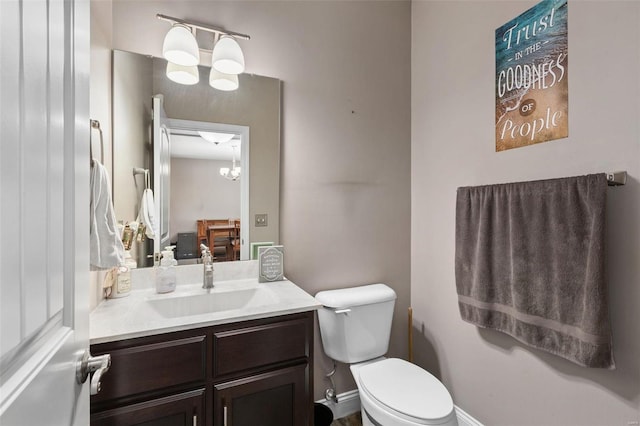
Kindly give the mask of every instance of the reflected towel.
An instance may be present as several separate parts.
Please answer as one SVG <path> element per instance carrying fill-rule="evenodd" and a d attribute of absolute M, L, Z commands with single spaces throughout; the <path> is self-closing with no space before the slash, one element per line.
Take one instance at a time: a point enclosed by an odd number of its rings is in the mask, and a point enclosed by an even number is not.
<path fill-rule="evenodd" d="M 455 269 L 459 306 L 462 319 L 478 326 L 499 330 L 529 345 L 565 358 L 583 366 L 614 369 L 604 268 L 604 238 L 606 190 L 607 186 L 605 174 L 569 178 L 488 186 L 459 188 L 457 192 Z"/>
<path fill-rule="evenodd" d="M 148 188 L 144 190 L 141 201 L 138 216 L 138 223 L 145 226 L 145 233 L 148 239 L 155 239 L 156 232 L 155 211 L 155 207 L 153 191 Z"/>
<path fill-rule="evenodd" d="M 107 269 L 121 265 L 124 260 L 124 248 L 117 225 L 111 197 L 109 178 L 106 168 L 98 160 L 93 160 L 90 179 L 90 264 L 92 269 Z"/>

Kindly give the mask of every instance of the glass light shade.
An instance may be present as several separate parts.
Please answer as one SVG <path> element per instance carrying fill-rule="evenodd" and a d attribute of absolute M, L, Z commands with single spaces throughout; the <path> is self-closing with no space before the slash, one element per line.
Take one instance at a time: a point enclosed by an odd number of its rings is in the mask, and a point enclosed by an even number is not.
<path fill-rule="evenodd" d="M 184 66 L 194 66 L 199 64 L 200 59 L 198 46 L 195 37 L 187 26 L 178 24 L 174 24 L 165 37 L 163 45 L 163 56 L 170 62 Z"/>
<path fill-rule="evenodd" d="M 212 54 L 212 67 L 221 72 L 227 74 L 239 74 L 243 72 L 245 67 L 244 55 L 238 43 L 233 37 L 227 36 L 223 36 L 215 45 Z"/>
<path fill-rule="evenodd" d="M 177 83 L 187 85 L 193 85 L 199 83 L 199 72 L 197 66 L 182 66 L 168 61 L 167 65 L 166 74 L 169 79 Z"/>
<path fill-rule="evenodd" d="M 228 74 L 220 72 L 213 68 L 211 68 L 209 79 L 209 83 L 213 88 L 224 91 L 232 91 L 238 89 L 239 85 L 238 76 L 234 74 Z"/>
<path fill-rule="evenodd" d="M 239 166 L 235 166 L 231 168 L 228 168 L 224 167 L 219 169 L 219 171 L 220 175 L 226 179 L 233 181 L 237 181 L 240 177 L 241 173 L 241 169 Z"/>
<path fill-rule="evenodd" d="M 234 135 L 233 133 L 229 133 L 211 132 L 198 131 L 198 134 L 204 139 L 209 142 L 217 144 L 222 143 L 226 143 L 233 139 Z"/>

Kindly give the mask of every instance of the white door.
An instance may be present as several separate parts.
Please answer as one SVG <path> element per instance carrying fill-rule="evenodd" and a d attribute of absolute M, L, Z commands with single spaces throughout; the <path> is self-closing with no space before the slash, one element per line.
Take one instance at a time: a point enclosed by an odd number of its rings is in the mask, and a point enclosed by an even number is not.
<path fill-rule="evenodd" d="M 157 95 L 153 97 L 153 164 L 154 186 L 153 188 L 155 197 L 156 217 L 157 225 L 160 229 L 155 231 L 156 237 L 154 241 L 154 256 L 160 253 L 164 248 L 170 244 L 169 222 L 170 218 L 170 137 L 168 129 L 168 119 L 163 106 L 163 99 L 162 95 Z"/>
<path fill-rule="evenodd" d="M 76 383 L 76 362 L 88 347 L 89 263 L 88 253 L 89 209 L 89 0 L 0 0 L 0 424 L 4 426 L 25 425 L 87 425 L 89 421 L 89 386 Z"/>

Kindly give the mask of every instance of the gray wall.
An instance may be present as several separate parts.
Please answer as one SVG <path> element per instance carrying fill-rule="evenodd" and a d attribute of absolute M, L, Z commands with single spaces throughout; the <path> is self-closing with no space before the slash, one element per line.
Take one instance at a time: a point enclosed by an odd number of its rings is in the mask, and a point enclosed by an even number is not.
<path fill-rule="evenodd" d="M 219 167 L 230 167 L 230 161 L 208 160 L 185 158 L 171 158 L 170 188 L 180 188 L 180 190 L 171 192 L 170 205 L 170 223 L 171 241 L 177 241 L 177 233 L 188 232 L 197 232 L 197 219 L 224 219 L 240 217 L 240 181 L 229 181 L 218 174 Z"/>
<path fill-rule="evenodd" d="M 246 72 L 280 78 L 283 82 L 280 224 L 280 240 L 286 251 L 285 274 L 312 295 L 321 290 L 377 282 L 386 282 L 398 292 L 390 355 L 406 356 L 406 310 L 409 303 L 410 223 L 410 3 L 405 1 L 347 2 L 308 1 L 303 2 L 115 1 L 113 11 L 113 48 L 161 56 L 162 39 L 170 26 L 154 17 L 158 13 L 208 23 L 251 35 L 251 41 L 241 42 L 247 65 Z M 315 394 L 321 399 L 328 384 L 323 375 L 330 367 L 318 339 L 316 343 Z M 341 366 L 337 378 L 338 392 L 355 388 L 348 368 Z"/>
<path fill-rule="evenodd" d="M 569 2 L 569 138 L 497 153 L 494 147 L 494 30 L 533 5 L 538 1 L 413 1 L 412 8 L 412 238 L 411 288 L 417 362 L 441 376 L 459 406 L 487 425 L 635 425 L 640 419 L 640 316 L 637 306 L 640 296 L 640 188 L 638 180 L 640 173 L 640 1 Z M 477 328 L 459 319 L 454 277 L 454 228 L 456 187 L 558 177 L 627 169 L 631 179 L 625 187 L 608 189 L 607 263 L 614 351 L 617 367 L 615 371 L 582 368 L 562 359 L 524 346 L 502 333 Z"/>

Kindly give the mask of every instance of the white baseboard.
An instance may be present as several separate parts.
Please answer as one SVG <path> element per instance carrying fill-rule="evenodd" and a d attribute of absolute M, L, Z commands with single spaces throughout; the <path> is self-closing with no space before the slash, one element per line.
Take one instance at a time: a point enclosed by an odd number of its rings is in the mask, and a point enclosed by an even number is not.
<path fill-rule="evenodd" d="M 337 395 L 338 403 L 335 403 L 330 400 L 322 399 L 315 402 L 321 403 L 329 407 L 333 413 L 334 419 L 339 419 L 360 411 L 360 400 L 358 390 L 354 390 L 348 391 Z"/>
<path fill-rule="evenodd" d="M 456 415 L 458 423 L 458 426 L 484 426 L 480 422 L 467 413 L 458 406 L 454 405 L 456 411 Z"/>
<path fill-rule="evenodd" d="M 360 411 L 360 402 L 358 390 L 357 389 L 338 394 L 338 403 L 329 400 L 323 399 L 316 401 L 317 403 L 321 403 L 327 406 L 332 410 L 334 418 L 335 419 L 343 418 Z M 484 426 L 480 422 L 467 413 L 459 407 L 454 405 L 458 422 L 458 426 Z"/>

